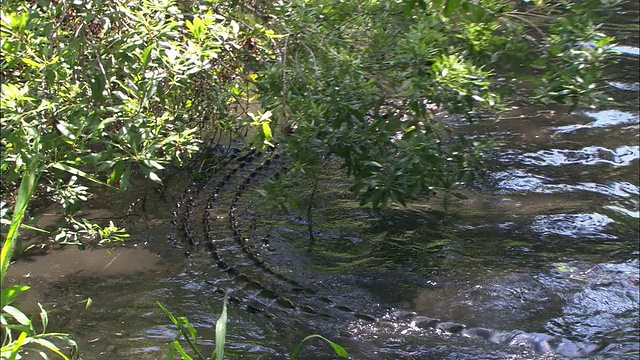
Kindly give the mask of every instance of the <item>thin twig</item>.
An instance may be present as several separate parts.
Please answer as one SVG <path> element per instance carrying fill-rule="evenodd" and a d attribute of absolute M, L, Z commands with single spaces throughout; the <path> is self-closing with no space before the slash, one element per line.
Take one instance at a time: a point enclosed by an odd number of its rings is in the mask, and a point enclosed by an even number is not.
<path fill-rule="evenodd" d="M 114 257 L 113 258 L 102 270 L 103 271 L 105 271 L 119 256 L 123 253 L 120 253 Z"/>
<path fill-rule="evenodd" d="M 307 209 L 307 215 L 308 231 L 309 235 L 310 243 L 311 244 L 315 243 L 315 238 L 313 234 L 312 208 L 314 197 L 316 193 L 319 180 L 320 179 L 316 176 L 313 187 L 311 195 L 309 201 Z"/>

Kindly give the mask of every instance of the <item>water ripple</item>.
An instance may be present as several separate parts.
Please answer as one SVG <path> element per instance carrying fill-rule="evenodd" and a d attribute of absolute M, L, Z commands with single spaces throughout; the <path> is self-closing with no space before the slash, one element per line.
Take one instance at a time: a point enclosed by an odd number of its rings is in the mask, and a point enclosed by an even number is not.
<path fill-rule="evenodd" d="M 614 221 L 607 216 L 597 213 L 591 213 L 589 214 L 564 214 L 540 215 L 535 217 L 531 226 L 532 230 L 542 235 L 560 235 L 578 239 L 585 238 L 593 238 L 616 239 L 618 236 L 604 233 L 603 232 L 607 225 Z"/>
<path fill-rule="evenodd" d="M 615 205 L 609 205 L 604 207 L 606 208 L 616 212 L 636 219 L 640 219 L 640 210 L 636 210 L 636 209 L 631 210 L 621 206 Z M 636 202 L 636 204 L 634 204 L 636 208 L 638 207 Z"/>
<path fill-rule="evenodd" d="M 638 267 L 638 259 L 623 263 L 603 263 L 591 266 L 586 271 L 579 271 L 585 264 L 568 265 L 564 271 L 557 272 L 558 277 L 552 282 L 547 282 L 557 292 L 565 293 L 565 302 L 561 316 L 551 320 L 546 327 L 551 333 L 562 334 L 578 334 L 592 341 L 606 340 L 615 333 L 622 344 L 628 336 L 623 334 L 637 334 L 638 320 L 638 305 L 640 301 Z M 637 341 L 632 341 L 636 344 L 629 344 L 625 347 L 633 352 L 637 345 Z M 620 351 L 613 351 L 619 356 Z"/>
<path fill-rule="evenodd" d="M 640 57 L 640 48 L 636 46 L 622 45 L 614 45 L 610 46 L 606 46 L 607 49 L 618 53 L 623 56 L 636 57 Z M 582 42 L 577 45 L 588 47 L 594 47 L 595 45 L 594 43 Z"/>
<path fill-rule="evenodd" d="M 519 169 L 500 172 L 493 175 L 497 182 L 497 186 L 500 190 L 499 193 L 520 192 L 551 193 L 565 193 L 579 191 L 593 192 L 611 197 L 618 197 L 623 198 L 636 197 L 640 194 L 640 190 L 638 186 L 627 182 L 609 182 L 605 183 L 585 182 L 581 182 L 577 184 L 554 184 L 554 179 L 547 177 L 529 173 Z"/>
<path fill-rule="evenodd" d="M 640 115 L 618 110 L 602 110 L 604 111 L 592 112 L 585 112 L 584 115 L 596 121 L 586 124 L 577 124 L 558 127 L 556 129 L 556 133 L 569 133 L 580 129 L 597 128 L 602 128 L 619 125 L 639 123 L 640 119 Z"/>
<path fill-rule="evenodd" d="M 621 82 L 609 81 L 611 82 L 606 82 L 608 85 L 618 90 L 625 91 L 636 92 L 640 92 L 640 83 L 629 83 Z"/>
<path fill-rule="evenodd" d="M 622 146 L 616 149 L 610 149 L 598 146 L 591 146 L 578 150 L 556 149 L 547 149 L 532 153 L 528 153 L 521 155 L 512 152 L 503 157 L 503 161 L 509 161 L 520 162 L 527 165 L 542 166 L 561 166 L 574 164 L 591 165 L 603 163 L 609 164 L 615 166 L 627 166 L 640 157 L 640 146 Z"/>
<path fill-rule="evenodd" d="M 622 55 L 624 55 L 634 57 L 640 57 L 640 48 L 636 46 L 620 45 L 616 45 L 618 46 L 613 46 L 609 48 L 612 50 L 618 52 Z"/>

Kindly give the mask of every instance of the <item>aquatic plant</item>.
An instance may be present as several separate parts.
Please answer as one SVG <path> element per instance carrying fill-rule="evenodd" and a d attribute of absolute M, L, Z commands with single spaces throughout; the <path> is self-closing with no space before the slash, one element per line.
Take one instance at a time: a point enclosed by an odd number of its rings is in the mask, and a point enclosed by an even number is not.
<path fill-rule="evenodd" d="M 12 304 L 20 294 L 21 294 L 30 288 L 24 285 L 14 284 L 1 290 L 1 296 L 2 311 L 0 317 L 0 326 L 3 336 L 0 357 L 7 360 L 21 359 L 23 354 L 28 352 L 37 354 L 44 359 L 49 359 L 46 350 L 56 354 L 66 360 L 74 358 L 78 353 L 77 344 L 67 333 L 47 333 L 48 317 L 47 311 L 39 303 L 42 331 L 37 331 L 33 320 Z M 16 200 L 15 211 L 0 256 L 0 282 L 4 283 L 5 276 L 13 254 L 20 227 L 27 205 L 36 185 L 37 176 L 34 171 L 26 171 L 22 179 Z M 70 354 L 64 354 L 64 348 L 59 345 L 60 342 L 69 348 Z"/>
<path fill-rule="evenodd" d="M 177 353 L 185 360 L 194 360 L 194 356 L 188 355 L 178 339 L 183 338 L 187 343 L 189 348 L 195 355 L 195 359 L 200 360 L 205 360 L 201 350 L 197 343 L 197 332 L 186 317 L 176 317 L 158 301 L 158 305 L 171 321 L 178 329 L 179 333 L 175 340 L 171 341 L 169 345 L 168 359 L 175 359 Z M 224 346 L 226 337 L 227 317 L 227 295 L 225 294 L 222 311 L 216 323 L 215 332 L 215 342 L 216 346 L 210 359 L 224 360 Z M 295 359 L 305 342 L 311 339 L 318 338 L 329 344 L 338 356 L 344 358 L 348 358 L 348 354 L 345 349 L 338 344 L 318 334 L 313 334 L 306 337 L 294 348 L 289 357 L 290 360 Z"/>

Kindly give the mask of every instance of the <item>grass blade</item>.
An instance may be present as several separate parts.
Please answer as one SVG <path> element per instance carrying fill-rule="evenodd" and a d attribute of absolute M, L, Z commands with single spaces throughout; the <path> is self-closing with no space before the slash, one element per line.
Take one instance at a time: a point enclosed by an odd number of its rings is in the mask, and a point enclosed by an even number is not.
<path fill-rule="evenodd" d="M 318 334 L 314 334 L 306 337 L 297 345 L 289 356 L 289 360 L 293 360 L 298 354 L 304 342 L 310 339 L 315 338 L 319 338 L 324 341 L 328 343 L 333 349 L 336 354 L 337 355 L 342 358 L 348 358 L 349 356 L 345 349 L 343 347 L 336 343 Z"/>
<path fill-rule="evenodd" d="M 215 360 L 223 360 L 224 354 L 224 347 L 226 335 L 227 313 L 227 294 L 225 293 L 222 312 L 219 318 L 216 323 L 215 336 L 216 347 L 215 350 Z"/>
<path fill-rule="evenodd" d="M 40 316 L 42 324 L 42 332 L 43 334 L 46 333 L 46 329 L 48 325 L 48 314 L 47 312 L 41 304 L 42 303 L 38 303 L 38 305 L 40 309 Z"/>
<path fill-rule="evenodd" d="M 196 344 L 195 331 L 191 326 L 186 318 L 182 317 L 177 318 L 167 309 L 159 302 L 156 302 L 159 306 L 172 322 L 178 329 L 196 355 L 199 360 L 206 360 L 202 354 Z M 181 346 L 177 347 L 176 348 L 174 342 L 172 344 L 175 348 L 181 355 L 185 356 L 186 354 Z"/>
<path fill-rule="evenodd" d="M 14 211 L 10 227 L 5 241 L 0 254 L 0 282 L 4 283 L 4 278 L 13 254 L 14 250 L 17 246 L 19 252 L 22 250 L 17 242 L 18 231 L 28 204 L 36 185 L 36 173 L 32 170 L 27 170 L 22 178 L 15 204 Z"/>
<path fill-rule="evenodd" d="M 69 360 L 69 358 L 63 353 L 61 351 L 56 345 L 49 341 L 43 338 L 30 338 L 28 342 L 37 344 L 55 353 L 59 356 L 63 358 L 65 360 Z"/>
<path fill-rule="evenodd" d="M 29 326 L 31 325 L 31 321 L 23 312 L 16 308 L 10 305 L 7 305 L 2 308 L 2 311 L 12 316 L 16 321 L 22 325 Z"/>
<path fill-rule="evenodd" d="M 21 293 L 29 289 L 29 286 L 23 285 L 13 285 L 2 290 L 0 297 L 0 303 L 2 306 L 6 306 L 12 303 L 15 298 Z"/>
<path fill-rule="evenodd" d="M 170 352 L 172 360 L 174 351 L 176 351 L 182 356 L 182 360 L 193 360 L 193 358 L 186 353 L 179 342 L 175 340 L 171 342 L 170 347 L 171 351 Z"/>

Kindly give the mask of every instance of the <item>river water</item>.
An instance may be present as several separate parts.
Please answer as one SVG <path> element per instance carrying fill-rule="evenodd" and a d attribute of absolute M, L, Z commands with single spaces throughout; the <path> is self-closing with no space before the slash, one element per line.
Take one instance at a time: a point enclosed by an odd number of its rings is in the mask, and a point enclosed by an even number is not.
<path fill-rule="evenodd" d="M 394 308 L 471 326 L 542 333 L 600 346 L 590 358 L 638 359 L 639 351 L 639 217 L 639 78 L 637 33 L 620 38 L 620 62 L 609 70 L 608 92 L 616 102 L 601 109 L 580 109 L 568 115 L 564 109 L 545 106 L 514 109 L 495 119 L 457 129 L 469 136 L 491 137 L 497 145 L 489 161 L 491 186 L 463 192 L 467 199 L 453 201 L 445 210 L 441 198 L 419 201 L 406 208 L 393 208 L 379 212 L 359 208 L 329 171 L 323 179 L 313 209 L 315 241 L 310 245 L 305 213 L 285 215 L 246 196 L 238 203 L 240 224 L 256 239 L 271 239 L 253 246 L 263 253 L 271 268 L 351 308 L 382 314 Z M 215 324 L 222 305 L 219 289 L 234 284 L 218 282 L 219 272 L 205 252 L 184 256 L 186 249 L 179 244 L 180 232 L 171 222 L 175 197 L 164 198 L 150 191 L 147 207 L 130 242 L 136 247 L 81 251 L 69 249 L 15 264 L 10 280 L 33 285 L 26 307 L 39 300 L 51 311 L 52 329 L 70 332 L 78 339 L 83 359 L 162 359 L 177 332 L 155 303 L 160 301 L 177 315 L 188 317 L 196 329 L 206 352 L 213 350 Z M 283 358 L 305 336 L 317 332 L 344 345 L 354 359 L 467 359 L 562 358 L 552 354 L 543 354 L 386 322 L 383 326 L 348 318 L 326 318 L 274 310 L 275 319 L 260 311 L 252 312 L 230 303 L 227 350 L 230 357 L 255 358 Z M 326 345 L 315 341 L 303 353 L 303 358 L 329 359 L 331 353 Z M 637 23 L 638 9 L 630 9 L 626 20 Z M 77 302 L 91 297 L 93 305 L 87 309 Z"/>

